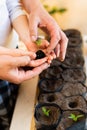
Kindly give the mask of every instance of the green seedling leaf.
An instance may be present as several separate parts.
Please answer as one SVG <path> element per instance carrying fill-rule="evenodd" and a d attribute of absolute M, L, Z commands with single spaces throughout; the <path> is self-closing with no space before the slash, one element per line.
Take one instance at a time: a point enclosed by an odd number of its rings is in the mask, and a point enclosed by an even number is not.
<path fill-rule="evenodd" d="M 69 118 L 74 119 L 75 117 L 75 115 L 71 113 L 69 117 Z"/>
<path fill-rule="evenodd" d="M 78 114 L 77 119 L 83 117 L 85 116 L 83 115 L 79 115 Z"/>
<path fill-rule="evenodd" d="M 69 118 L 76 122 L 79 118 L 83 117 L 85 115 L 79 115 L 75 116 L 77 115 L 71 113 L 69 117 L 67 118 Z"/>
<path fill-rule="evenodd" d="M 37 38 L 38 39 L 34 42 L 39 46 L 40 44 L 41 46 L 42 40 L 41 38 Z"/>
<path fill-rule="evenodd" d="M 42 107 L 42 112 L 43 110 L 44 115 L 49 117 L 50 111 L 52 110 L 48 109 L 48 110 L 44 107 Z"/>

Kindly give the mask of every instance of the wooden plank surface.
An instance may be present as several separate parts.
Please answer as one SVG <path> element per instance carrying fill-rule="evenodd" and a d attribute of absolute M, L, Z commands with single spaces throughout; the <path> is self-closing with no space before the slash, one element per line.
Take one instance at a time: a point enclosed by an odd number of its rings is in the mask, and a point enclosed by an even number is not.
<path fill-rule="evenodd" d="M 10 130 L 35 130 L 33 115 L 34 111 L 34 106 L 36 97 L 37 85 L 38 81 L 38 77 L 36 77 L 32 79 L 25 82 L 21 84 L 19 92 L 18 97 L 16 104 L 16 108 L 15 108 L 12 121 L 11 125 Z"/>

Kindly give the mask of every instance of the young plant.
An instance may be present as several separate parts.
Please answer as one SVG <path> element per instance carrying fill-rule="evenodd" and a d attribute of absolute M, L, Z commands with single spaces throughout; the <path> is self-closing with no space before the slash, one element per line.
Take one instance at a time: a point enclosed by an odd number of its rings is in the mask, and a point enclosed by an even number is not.
<path fill-rule="evenodd" d="M 49 108 L 48 110 L 44 107 L 42 107 L 42 112 L 43 112 L 45 116 L 49 117 L 50 113 L 51 110 Z"/>
<path fill-rule="evenodd" d="M 37 38 L 38 39 L 34 42 L 39 46 L 40 44 L 41 46 L 42 40 L 41 38 Z"/>
<path fill-rule="evenodd" d="M 76 115 L 71 113 L 69 117 L 67 118 L 69 118 L 76 122 L 79 118 L 83 117 L 85 115 L 80 114 L 82 115 Z"/>

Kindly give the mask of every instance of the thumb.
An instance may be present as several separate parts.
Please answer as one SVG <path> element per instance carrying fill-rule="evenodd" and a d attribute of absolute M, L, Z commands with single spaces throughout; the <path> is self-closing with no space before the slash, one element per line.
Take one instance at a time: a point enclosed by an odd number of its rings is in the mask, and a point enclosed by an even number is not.
<path fill-rule="evenodd" d="M 37 17 L 30 15 L 29 20 L 30 23 L 29 24 L 30 36 L 32 41 L 35 42 L 37 40 L 38 28 L 39 21 Z"/>
<path fill-rule="evenodd" d="M 28 65 L 30 61 L 30 57 L 28 56 L 22 56 L 20 57 L 12 57 L 12 60 L 10 60 L 11 66 L 15 67 L 19 67 Z"/>

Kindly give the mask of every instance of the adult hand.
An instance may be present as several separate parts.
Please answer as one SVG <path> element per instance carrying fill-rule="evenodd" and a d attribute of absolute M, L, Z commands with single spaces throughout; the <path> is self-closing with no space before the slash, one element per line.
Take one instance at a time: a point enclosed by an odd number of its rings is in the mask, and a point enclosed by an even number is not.
<path fill-rule="evenodd" d="M 30 22 L 29 23 L 31 39 L 33 36 L 33 38 L 37 38 L 38 32 L 37 33 L 38 27 L 45 31 L 48 35 L 49 33 L 49 35 L 51 39 L 49 46 L 47 49 L 47 51 L 48 53 L 52 51 L 53 50 L 55 51 L 56 55 L 56 56 L 60 58 L 60 60 L 64 60 L 66 52 L 66 51 L 68 40 L 66 36 L 62 31 L 58 25 L 52 17 L 44 10 L 42 6 L 40 7 L 39 7 L 32 12 L 31 11 L 29 19 Z M 32 39 L 34 40 L 36 39 Z"/>
<path fill-rule="evenodd" d="M 12 50 L 1 47 L 0 48 L 0 79 L 7 80 L 14 83 L 18 84 L 35 76 L 39 74 L 45 69 L 50 66 L 48 64 L 47 62 L 46 64 L 47 58 L 47 57 L 44 58 L 38 62 L 37 60 L 35 61 L 33 61 L 34 57 L 35 59 L 35 54 L 32 52 L 26 52 L 18 49 L 14 49 Z M 33 70 L 24 71 L 24 70 L 20 67 L 25 66 L 28 65 L 35 67 Z M 32 58 L 32 61 L 31 59 Z"/>
<path fill-rule="evenodd" d="M 41 44 L 37 45 L 35 42 L 37 41 L 32 42 L 30 35 L 28 22 L 27 19 L 26 15 L 22 15 L 12 21 L 12 24 L 14 28 L 17 32 L 19 35 L 21 41 L 24 42 L 25 45 L 28 50 L 31 51 L 35 52 L 40 49 L 44 50 L 45 49 L 48 47 L 49 43 L 47 40 L 43 39 L 41 40 Z M 23 24 L 20 24 L 21 23 Z"/>
<path fill-rule="evenodd" d="M 28 12 L 30 13 L 29 18 L 29 26 L 31 39 L 34 41 L 37 39 L 38 33 L 38 27 L 45 31 L 50 37 L 51 39 L 49 47 L 47 49 L 47 53 L 51 52 L 53 49 L 55 52 L 56 56 L 60 58 L 60 60 L 64 60 L 66 52 L 66 51 L 68 40 L 66 36 L 60 28 L 57 23 L 48 13 L 44 8 L 40 2 L 39 0 L 31 0 L 33 1 L 27 0 L 22 0 L 25 7 Z"/>

